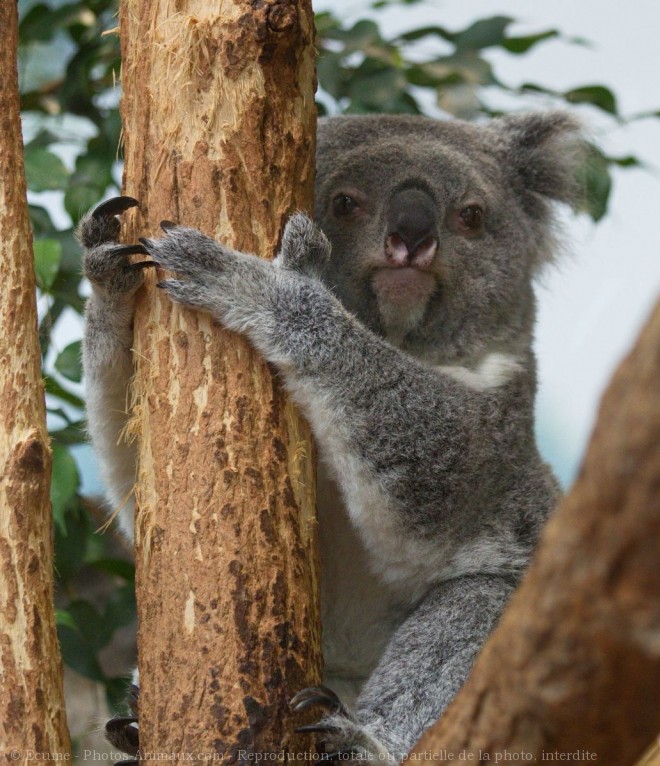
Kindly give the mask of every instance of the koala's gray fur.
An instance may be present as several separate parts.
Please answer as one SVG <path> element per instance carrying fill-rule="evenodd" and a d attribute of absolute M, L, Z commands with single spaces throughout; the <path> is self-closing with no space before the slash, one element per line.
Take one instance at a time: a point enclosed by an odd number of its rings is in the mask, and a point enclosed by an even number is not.
<path fill-rule="evenodd" d="M 160 285 L 174 301 L 211 313 L 226 326 L 245 335 L 279 371 L 287 387 L 311 423 L 322 455 L 319 489 L 322 559 L 322 596 L 327 684 L 342 697 L 346 707 L 329 693 L 304 691 L 296 705 L 325 704 L 327 715 L 317 727 L 329 750 L 400 759 L 439 716 L 466 678 L 476 654 L 496 622 L 530 556 L 540 529 L 558 497 L 557 483 L 538 455 L 532 423 L 537 371 L 531 346 L 535 314 L 532 278 L 554 252 L 553 203 L 574 201 L 573 167 L 579 127 L 566 113 L 527 114 L 479 125 L 400 116 L 341 117 L 321 121 L 319 128 L 315 219 L 321 230 L 300 214 L 290 219 L 275 263 L 232 251 L 192 229 L 167 226 L 163 239 L 143 241 L 145 249 L 159 265 L 177 274 Z M 117 206 L 85 218 L 79 230 L 93 292 L 88 305 L 84 347 L 90 429 L 114 504 L 127 504 L 123 525 L 132 534 L 133 451 L 117 439 L 126 419 L 126 387 L 131 373 L 132 307 L 141 272 L 129 266 L 126 249 L 115 245 Z"/>

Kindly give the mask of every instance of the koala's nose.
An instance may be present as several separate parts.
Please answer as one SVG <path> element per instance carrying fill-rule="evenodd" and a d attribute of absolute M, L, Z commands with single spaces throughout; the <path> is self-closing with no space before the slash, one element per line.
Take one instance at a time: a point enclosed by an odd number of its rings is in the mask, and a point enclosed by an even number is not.
<path fill-rule="evenodd" d="M 387 212 L 387 232 L 385 246 L 385 251 L 389 265 L 396 267 L 412 266 L 423 268 L 430 266 L 435 256 L 438 247 L 435 205 L 429 194 L 420 189 L 405 189 L 394 194 L 390 201 Z"/>

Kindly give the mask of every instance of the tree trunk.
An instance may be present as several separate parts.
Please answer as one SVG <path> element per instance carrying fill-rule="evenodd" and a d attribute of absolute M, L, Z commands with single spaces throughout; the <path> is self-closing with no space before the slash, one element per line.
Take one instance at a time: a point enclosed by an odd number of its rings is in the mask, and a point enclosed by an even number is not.
<path fill-rule="evenodd" d="M 24 174 L 16 57 L 18 33 L 17 7 L 15 2 L 0 3 L 0 29 L 4 30 L 0 56 L 0 384 L 2 395 L 0 410 L 0 719 L 0 750 L 11 763 L 25 764 L 32 759 L 30 751 L 43 756 L 70 753 L 70 742 L 66 725 L 61 664 L 55 626 L 53 599 L 53 550 L 49 491 L 51 470 L 37 328 L 36 289 Z"/>
<path fill-rule="evenodd" d="M 478 660 L 468 681 L 442 719 L 418 742 L 415 753 L 434 752 L 443 760 L 464 759 L 498 762 L 544 760 L 595 760 L 599 764 L 632 765 L 660 730 L 660 575 L 660 396 L 660 303 L 631 354 L 620 367 L 602 401 L 598 421 L 579 478 L 547 526 L 531 569 Z"/>
<path fill-rule="evenodd" d="M 301 749 L 308 743 L 295 735 L 287 701 L 299 688 L 319 682 L 321 657 L 317 595 L 315 487 L 310 433 L 266 365 L 243 340 L 222 330 L 206 316 L 174 306 L 149 286 L 142 297 L 136 319 L 135 429 L 140 443 L 136 529 L 139 624 L 141 752 L 218 753 L 233 760 L 244 752 Z M 140 201 L 138 218 L 127 217 L 126 239 L 157 232 L 161 218 L 196 227 L 239 249 L 273 257 L 286 217 L 294 210 L 312 208 L 315 126 L 313 20 L 309 1 L 181 0 L 177 3 L 123 0 L 120 8 L 124 136 L 126 151 L 125 191 Z"/>

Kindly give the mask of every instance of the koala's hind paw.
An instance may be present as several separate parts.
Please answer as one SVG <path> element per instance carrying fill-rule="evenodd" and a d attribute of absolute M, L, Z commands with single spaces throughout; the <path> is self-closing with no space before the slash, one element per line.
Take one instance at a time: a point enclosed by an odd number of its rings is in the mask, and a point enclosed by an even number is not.
<path fill-rule="evenodd" d="M 138 708 L 139 688 L 133 684 L 130 689 L 127 702 L 132 715 L 128 716 L 116 716 L 108 721 L 105 726 L 105 737 L 117 749 L 130 755 L 138 755 L 139 749 Z M 123 761 L 122 765 L 137 763 L 137 761 Z"/>
<path fill-rule="evenodd" d="M 290 702 L 290 706 L 294 712 L 301 712 L 313 706 L 319 707 L 328 712 L 337 713 L 348 716 L 348 711 L 339 698 L 332 690 L 324 686 L 318 687 L 307 687 L 296 694 Z"/>
<path fill-rule="evenodd" d="M 350 760 L 351 756 L 358 760 L 392 760 L 392 757 L 384 746 L 362 724 L 358 723 L 334 692 L 326 687 L 309 687 L 295 695 L 290 704 L 291 708 L 297 713 L 314 706 L 320 707 L 325 713 L 319 722 L 298 727 L 296 732 L 320 734 L 319 745 L 324 752 L 323 760 L 334 761 Z"/>
<path fill-rule="evenodd" d="M 288 220 L 283 234 L 281 248 L 277 261 L 278 265 L 312 275 L 328 260 L 331 250 L 331 246 L 328 240 L 321 230 L 309 217 L 302 213 L 296 213 Z"/>
<path fill-rule="evenodd" d="M 125 196 L 120 196 L 112 198 L 101 203 L 81 219 L 76 232 L 78 239 L 85 248 L 90 249 L 108 242 L 115 241 L 119 233 L 120 225 L 117 217 L 130 208 L 138 206 L 138 201 L 131 197 Z"/>
<path fill-rule="evenodd" d="M 138 204 L 137 200 L 130 197 L 123 196 L 110 199 L 102 203 L 82 218 L 76 232 L 77 238 L 84 247 L 83 262 L 83 272 L 93 285 L 104 294 L 111 296 L 130 296 L 138 289 L 143 280 L 143 267 L 154 265 L 149 260 L 134 264 L 130 262 L 129 256 L 137 254 L 147 255 L 147 250 L 141 245 L 121 245 L 116 241 L 120 230 L 119 215 Z"/>

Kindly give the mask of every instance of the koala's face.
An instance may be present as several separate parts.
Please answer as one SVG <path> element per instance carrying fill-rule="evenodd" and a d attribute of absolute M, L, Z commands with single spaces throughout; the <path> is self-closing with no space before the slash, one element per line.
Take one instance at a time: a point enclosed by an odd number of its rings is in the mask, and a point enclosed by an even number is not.
<path fill-rule="evenodd" d="M 332 243 L 332 256 L 323 273 L 324 281 L 351 312 L 371 329 L 414 354 L 441 361 L 475 360 L 490 350 L 521 352 L 529 346 L 534 310 L 531 276 L 551 250 L 550 198 L 567 199 L 570 195 L 570 175 L 556 140 L 576 128 L 565 114 L 548 113 L 494 122 L 486 126 L 409 117 L 341 117 L 319 122 L 315 218 Z"/>

